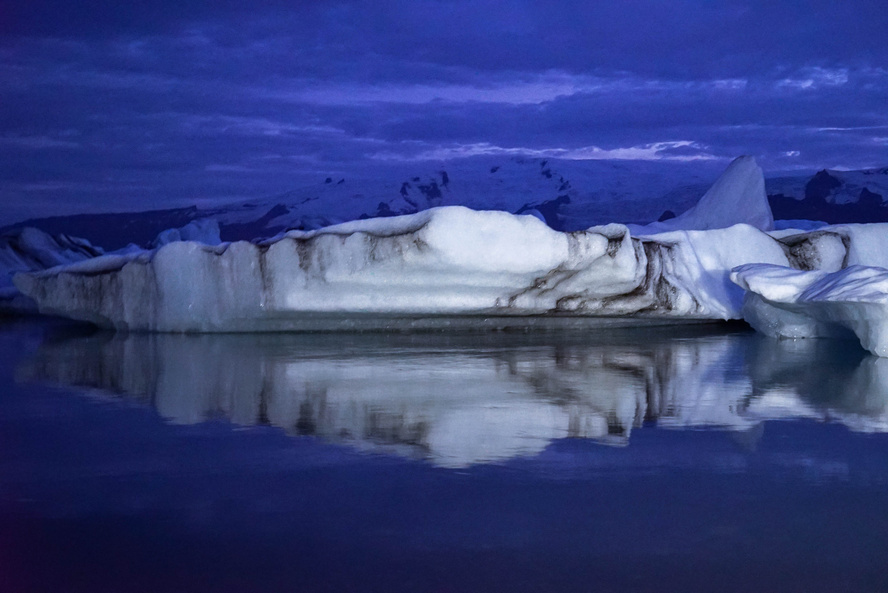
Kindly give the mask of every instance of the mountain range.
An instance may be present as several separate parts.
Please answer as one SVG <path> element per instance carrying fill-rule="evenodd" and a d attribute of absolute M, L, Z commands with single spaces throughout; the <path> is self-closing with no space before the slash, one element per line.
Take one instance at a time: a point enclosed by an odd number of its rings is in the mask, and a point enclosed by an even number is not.
<path fill-rule="evenodd" d="M 579 161 L 517 157 L 482 157 L 422 165 L 386 166 L 348 178 L 327 177 L 313 184 L 259 201 L 235 202 L 209 208 L 187 207 L 137 212 L 112 212 L 30 219 L 0 228 L 0 236 L 31 226 L 54 236 L 62 234 L 84 238 L 106 250 L 116 250 L 131 244 L 149 248 L 163 230 L 179 228 L 206 218 L 217 221 L 221 240 L 247 240 L 272 236 L 290 229 L 313 229 L 357 219 L 409 214 L 438 206 L 457 205 L 535 215 L 557 230 L 578 230 L 609 222 L 642 223 L 666 219 L 693 206 L 720 173 L 720 167 L 710 163 L 667 164 L 655 162 Z M 816 173 L 778 176 L 766 179 L 766 189 L 775 219 L 806 219 L 831 223 L 888 221 L 888 167 L 858 171 L 823 170 Z"/>

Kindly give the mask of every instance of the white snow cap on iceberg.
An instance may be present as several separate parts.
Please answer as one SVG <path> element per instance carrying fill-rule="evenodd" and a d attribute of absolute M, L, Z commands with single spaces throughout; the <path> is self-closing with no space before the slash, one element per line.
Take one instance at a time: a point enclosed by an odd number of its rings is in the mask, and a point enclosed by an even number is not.
<path fill-rule="evenodd" d="M 736 158 L 696 205 L 675 218 L 642 226 L 628 225 L 634 234 L 646 235 L 677 230 L 703 230 L 725 228 L 740 223 L 747 224 L 763 231 L 771 231 L 774 227 L 774 221 L 766 193 L 763 172 L 754 157 L 746 155 Z"/>

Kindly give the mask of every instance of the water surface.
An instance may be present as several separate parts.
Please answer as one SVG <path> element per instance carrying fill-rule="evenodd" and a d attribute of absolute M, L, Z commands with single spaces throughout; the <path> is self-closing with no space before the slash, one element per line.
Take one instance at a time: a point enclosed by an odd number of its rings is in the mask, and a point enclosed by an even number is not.
<path fill-rule="evenodd" d="M 721 326 L 575 332 L 197 336 L 113 335 L 37 321 L 0 325 L 0 567 L 1 591 L 888 591 L 888 360 L 871 357 L 851 342 L 775 341 Z"/>

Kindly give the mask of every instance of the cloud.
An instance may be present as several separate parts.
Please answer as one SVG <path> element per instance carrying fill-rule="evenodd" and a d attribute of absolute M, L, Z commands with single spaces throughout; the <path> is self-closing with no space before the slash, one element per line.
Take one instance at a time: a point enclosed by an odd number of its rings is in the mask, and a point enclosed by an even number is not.
<path fill-rule="evenodd" d="M 805 7 L 762 0 L 678 0 L 667 5 L 652 0 L 527 2 L 410 0 L 348 0 L 325 2 L 261 0 L 248 6 L 228 1 L 121 3 L 108 0 L 13 0 L 0 39 L 0 191 L 14 186 L 17 197 L 44 186 L 69 203 L 105 193 L 149 205 L 174 200 L 209 200 L 216 196 L 273 194 L 333 170 L 345 172 L 395 159 L 413 162 L 478 154 L 523 154 L 578 159 L 656 160 L 675 163 L 753 153 L 769 168 L 884 165 L 884 133 L 888 126 L 888 44 L 883 43 L 888 17 L 880 2 L 814 0 Z"/>
<path fill-rule="evenodd" d="M 484 155 L 526 156 L 540 158 L 556 158 L 568 160 L 607 160 L 672 161 L 684 162 L 719 159 L 714 155 L 706 153 L 705 148 L 692 141 L 667 141 L 644 145 L 609 149 L 605 149 L 595 146 L 587 146 L 570 149 L 554 148 L 503 147 L 485 143 L 440 147 L 410 153 L 380 152 L 370 156 L 375 159 L 401 161 L 438 161 Z"/>
<path fill-rule="evenodd" d="M 79 143 L 68 140 L 53 138 L 43 135 L 35 136 L 6 136 L 0 137 L 0 145 L 4 145 L 17 148 L 28 150 L 61 149 L 77 149 L 81 147 Z"/>

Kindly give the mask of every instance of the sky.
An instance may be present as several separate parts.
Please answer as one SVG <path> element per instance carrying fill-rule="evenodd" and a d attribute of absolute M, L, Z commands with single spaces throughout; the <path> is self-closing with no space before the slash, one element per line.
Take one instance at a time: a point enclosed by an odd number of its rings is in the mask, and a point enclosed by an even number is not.
<path fill-rule="evenodd" d="M 726 162 L 741 154 L 754 154 L 767 171 L 888 166 L 888 12 L 883 1 L 618 1 L 424 0 L 376 1 L 228 0 L 8 0 L 0 5 L 0 194 L 9 214 L 144 209 L 190 203 L 205 205 L 223 200 L 272 196 L 330 176 L 486 154 L 624 161 Z"/>

